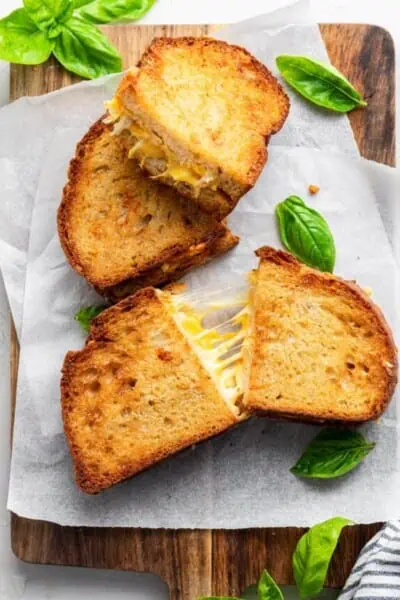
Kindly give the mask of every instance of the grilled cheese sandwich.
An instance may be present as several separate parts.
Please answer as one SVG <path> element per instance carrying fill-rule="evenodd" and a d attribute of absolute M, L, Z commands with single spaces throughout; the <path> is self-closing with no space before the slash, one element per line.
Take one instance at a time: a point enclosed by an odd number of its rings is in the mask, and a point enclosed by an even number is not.
<path fill-rule="evenodd" d="M 68 353 L 64 363 L 61 387 L 64 425 L 73 458 L 77 483 L 86 493 L 96 493 L 139 472 L 164 458 L 240 423 L 252 414 L 292 420 L 349 425 L 376 419 L 388 404 L 397 381 L 397 351 L 389 328 L 381 312 L 360 288 L 331 274 L 319 272 L 299 263 L 291 254 L 265 246 L 257 251 L 260 261 L 258 269 L 250 274 L 247 291 L 232 296 L 229 291 L 220 298 L 207 291 L 203 294 L 146 288 L 104 312 L 91 323 L 89 340 L 81 351 Z"/>
<path fill-rule="evenodd" d="M 277 133 L 283 125 L 289 110 L 289 100 L 279 83 L 268 70 L 244 49 L 210 38 L 161 38 L 154 40 L 142 58 L 138 66 L 128 71 L 123 78 L 113 99 L 107 105 L 110 120 L 114 122 L 114 132 L 128 131 L 132 137 L 129 152 L 149 174 L 162 182 L 177 188 L 181 194 L 196 201 L 202 209 L 220 219 L 231 212 L 240 198 L 255 184 L 267 159 L 266 146 L 271 135 Z"/>
<path fill-rule="evenodd" d="M 226 374 L 234 376 L 237 371 L 218 354 L 232 347 L 233 339 L 216 332 L 209 337 L 201 322 L 202 317 L 186 307 L 186 301 L 176 300 L 168 293 L 146 288 L 104 312 L 91 323 L 89 340 L 81 351 L 68 353 L 64 362 L 61 382 L 62 410 L 65 433 L 72 453 L 76 482 L 83 492 L 94 494 L 138 473 L 164 458 L 224 431 L 247 417 L 240 409 L 241 392 L 236 382 L 231 386 Z M 221 348 L 214 353 L 212 348 L 219 344 Z"/>
<path fill-rule="evenodd" d="M 61 244 L 72 267 L 89 281 L 99 292 L 112 300 L 120 299 L 142 287 L 164 285 L 184 275 L 189 269 L 206 262 L 236 245 L 239 241 L 224 225 L 181 197 L 175 190 L 150 179 L 128 155 L 132 137 L 126 129 L 118 135 L 112 135 L 113 125 L 101 119 L 93 125 L 77 147 L 76 154 L 70 165 L 68 179 L 58 213 L 58 228 Z M 117 106 L 109 110 L 116 117 Z"/>

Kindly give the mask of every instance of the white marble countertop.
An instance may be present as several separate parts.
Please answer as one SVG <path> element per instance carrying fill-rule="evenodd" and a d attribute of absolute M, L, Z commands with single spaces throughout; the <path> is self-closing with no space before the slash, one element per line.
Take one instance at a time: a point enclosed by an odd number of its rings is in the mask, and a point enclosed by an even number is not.
<path fill-rule="evenodd" d="M 163 583 L 154 576 L 140 574 L 40 566 L 22 564 L 13 557 L 10 547 L 9 516 L 6 510 L 6 499 L 8 483 L 9 443 L 9 311 L 2 281 L 0 279 L 0 395 L 3 400 L 3 413 L 0 422 L 0 600 L 69 600 L 76 597 L 84 597 L 88 600 L 112 598 L 116 600 L 163 599 L 168 597 L 167 590 Z M 157 0 L 156 4 L 142 23 L 214 23 L 233 22 L 262 13 L 265 9 L 265 0 L 204 0 L 197 2 L 186 0 Z M 400 25 L 398 0 L 315 0 L 311 0 L 316 20 L 320 22 L 360 22 L 377 24 L 389 29 L 398 47 L 400 47 Z M 8 101 L 9 88 L 8 83 L 9 76 L 8 65 L 0 61 L 0 106 Z M 0 18 L 21 5 L 20 0 L 0 0 Z M 268 7 L 272 4 L 284 4 L 286 0 L 269 0 Z M 400 63 L 397 59 L 396 77 L 398 81 Z"/>

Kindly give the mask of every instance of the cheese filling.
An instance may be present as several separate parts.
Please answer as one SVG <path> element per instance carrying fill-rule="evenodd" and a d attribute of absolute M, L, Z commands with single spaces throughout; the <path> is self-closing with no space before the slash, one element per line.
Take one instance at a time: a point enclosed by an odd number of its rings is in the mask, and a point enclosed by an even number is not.
<path fill-rule="evenodd" d="M 222 397 L 236 415 L 240 414 L 241 410 L 238 404 L 244 393 L 243 379 L 244 381 L 242 347 L 246 336 L 249 322 L 249 308 L 245 297 L 228 302 L 221 302 L 208 305 L 206 309 L 197 311 L 188 302 L 184 294 L 174 295 L 159 291 L 159 296 L 167 307 L 176 324 L 185 337 L 214 382 Z M 230 309 L 235 314 L 214 327 L 206 327 L 204 322 L 218 311 Z"/>
<path fill-rule="evenodd" d="M 104 122 L 114 124 L 114 128 L 113 132 L 117 135 L 127 129 L 133 137 L 133 144 L 129 151 L 129 158 L 136 157 L 142 168 L 146 160 L 151 159 L 161 160 L 165 162 L 165 170 L 151 178 L 169 177 L 172 178 L 175 184 L 184 183 L 192 187 L 196 196 L 199 195 L 201 188 L 206 187 L 216 190 L 218 186 L 216 177 L 212 172 L 198 165 L 192 165 L 189 167 L 180 163 L 173 151 L 167 147 L 159 137 L 155 140 L 155 136 L 129 117 L 124 114 L 124 108 L 120 100 L 116 97 L 109 102 L 106 102 L 106 107 L 108 111 L 109 115 Z"/>

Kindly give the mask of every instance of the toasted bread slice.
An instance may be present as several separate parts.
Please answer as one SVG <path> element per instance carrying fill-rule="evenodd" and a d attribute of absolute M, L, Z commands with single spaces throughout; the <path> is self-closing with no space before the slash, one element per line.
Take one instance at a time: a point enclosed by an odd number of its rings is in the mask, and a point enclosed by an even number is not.
<path fill-rule="evenodd" d="M 311 422 L 328 422 L 344 424 L 355 424 L 375 419 L 383 412 L 391 397 L 397 381 L 397 351 L 390 330 L 381 311 L 357 285 L 330 274 L 320 272 L 302 265 L 289 253 L 266 247 L 257 250 L 260 262 L 252 295 L 252 322 L 245 353 L 247 377 L 247 389 L 242 403 L 246 409 L 264 415 Z"/>
<path fill-rule="evenodd" d="M 143 288 L 148 286 L 159 287 L 175 282 L 191 270 L 196 267 L 204 265 L 213 259 L 236 246 L 239 242 L 239 237 L 234 235 L 229 229 L 226 229 L 224 235 L 212 238 L 193 246 L 183 253 L 177 255 L 167 262 L 160 266 L 151 269 L 141 276 L 107 288 L 97 288 L 98 292 L 107 298 L 110 302 L 115 303 Z"/>
<path fill-rule="evenodd" d="M 226 401 L 218 390 L 215 378 L 210 376 L 174 319 L 174 309 L 169 295 L 147 287 L 104 312 L 92 322 L 87 343 L 82 351 L 68 353 L 64 362 L 61 381 L 62 411 L 64 426 L 73 459 L 77 484 L 85 493 L 94 494 L 139 472 L 168 456 L 196 443 L 222 432 L 240 420 L 239 410 L 232 401 Z"/>
<path fill-rule="evenodd" d="M 240 198 L 255 184 L 267 159 L 266 146 L 271 135 L 278 132 L 285 122 L 289 109 L 289 98 L 270 71 L 243 48 L 210 38 L 156 38 L 144 54 L 137 68 L 132 69 L 123 77 L 114 99 L 109 105 L 111 117 L 119 121 L 117 130 L 126 129 L 132 134 L 131 154 L 139 160 L 141 165 L 160 181 L 177 187 L 182 194 L 196 200 L 202 208 L 220 218 L 228 214 Z"/>
<path fill-rule="evenodd" d="M 58 213 L 58 228 L 61 244 L 72 267 L 92 284 L 100 288 L 108 287 L 133 278 L 140 277 L 148 271 L 161 265 L 199 243 L 212 240 L 225 234 L 225 227 L 180 196 L 175 190 L 151 180 L 140 169 L 137 162 L 128 158 L 128 134 L 112 135 L 112 126 L 98 120 L 78 145 L 75 157 L 70 164 L 69 177 Z"/>

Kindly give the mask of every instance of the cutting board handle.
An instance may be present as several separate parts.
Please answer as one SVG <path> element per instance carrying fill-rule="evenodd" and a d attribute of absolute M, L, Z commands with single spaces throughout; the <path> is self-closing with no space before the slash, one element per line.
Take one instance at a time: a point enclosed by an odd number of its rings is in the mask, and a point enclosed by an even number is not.
<path fill-rule="evenodd" d="M 181 530 L 168 532 L 168 547 L 159 548 L 160 561 L 157 566 L 157 572 L 168 586 L 171 600 L 193 600 L 205 596 L 240 596 L 247 587 L 257 581 L 263 568 L 267 567 L 280 583 L 292 583 L 290 559 L 297 540 L 304 530 L 298 529 L 249 529 L 247 530 Z M 165 557 L 161 560 L 161 552 Z M 278 537 L 280 543 L 276 543 Z"/>
<path fill-rule="evenodd" d="M 171 600 L 196 600 L 200 597 L 217 596 L 240 596 L 247 586 L 256 582 L 263 568 L 267 567 L 280 583 L 292 583 L 291 574 L 290 557 L 294 546 L 299 536 L 304 532 L 300 529 L 288 530 L 260 529 L 250 529 L 246 530 L 169 530 L 168 535 L 163 537 L 163 544 L 158 549 L 159 560 L 156 571 L 168 586 Z M 276 544 L 276 536 L 278 531 L 282 533 L 278 536 L 280 544 Z M 290 530 L 293 535 L 286 535 Z"/>

